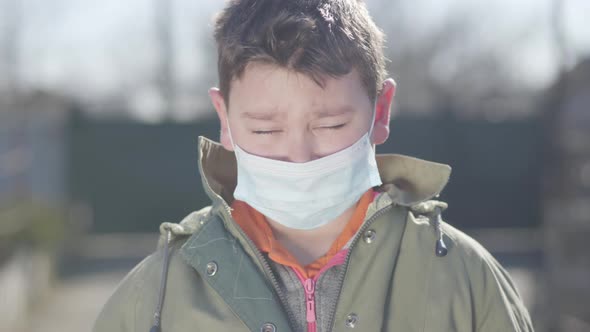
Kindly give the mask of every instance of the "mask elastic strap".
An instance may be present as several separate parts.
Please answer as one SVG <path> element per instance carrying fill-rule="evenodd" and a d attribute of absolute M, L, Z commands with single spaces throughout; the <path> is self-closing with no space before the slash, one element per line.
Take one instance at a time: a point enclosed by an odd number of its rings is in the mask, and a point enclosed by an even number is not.
<path fill-rule="evenodd" d="M 372 116 L 370 126 L 370 130 L 369 128 L 368 135 L 370 141 L 371 137 L 374 127 L 374 125 L 376 117 L 376 113 L 377 101 L 375 101 L 372 110 Z"/>
<path fill-rule="evenodd" d="M 228 130 L 228 131 L 230 142 L 235 151 L 236 147 L 236 146 L 233 140 L 233 139 L 230 126 L 229 123 L 229 118 L 230 117 L 226 116 L 226 123 Z"/>

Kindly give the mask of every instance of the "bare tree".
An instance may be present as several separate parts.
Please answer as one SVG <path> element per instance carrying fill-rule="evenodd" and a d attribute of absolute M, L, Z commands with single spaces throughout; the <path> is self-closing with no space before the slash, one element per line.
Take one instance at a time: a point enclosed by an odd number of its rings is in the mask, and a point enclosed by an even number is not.
<path fill-rule="evenodd" d="M 0 22 L 3 22 L 0 31 L 0 64 L 3 74 L 0 80 L 4 80 L 8 95 L 14 96 L 20 88 L 20 42 L 22 23 L 22 10 L 20 0 L 4 0 L 0 4 Z"/>
<path fill-rule="evenodd" d="M 509 33 L 500 35 L 491 40 L 482 40 L 482 26 L 472 8 L 465 6 L 440 14 L 440 20 L 434 28 L 420 29 L 416 19 L 424 8 L 400 2 L 374 1 L 370 12 L 378 13 L 376 18 L 388 37 L 387 55 L 390 60 L 389 71 L 400 82 L 398 98 L 399 109 L 428 112 L 440 110 L 452 110 L 467 113 L 471 116 L 485 116 L 490 110 L 522 108 L 521 100 L 531 97 L 530 93 L 521 82 L 516 81 L 506 60 L 517 46 L 537 31 L 533 22 L 522 22 Z M 501 33 L 489 28 L 485 35 Z"/>
<path fill-rule="evenodd" d="M 165 113 L 169 118 L 174 111 L 175 97 L 175 83 L 174 74 L 175 52 L 172 28 L 172 24 L 173 0 L 155 0 L 156 13 L 155 13 L 158 49 L 160 56 L 156 79 L 159 90 L 164 101 Z"/>

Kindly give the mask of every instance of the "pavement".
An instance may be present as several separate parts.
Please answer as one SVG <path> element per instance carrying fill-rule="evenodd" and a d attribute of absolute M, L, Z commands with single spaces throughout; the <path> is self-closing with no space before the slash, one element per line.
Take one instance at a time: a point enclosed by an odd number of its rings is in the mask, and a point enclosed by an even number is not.
<path fill-rule="evenodd" d="M 25 323 L 23 331 L 5 331 L 9 332 L 90 332 L 97 316 L 104 304 L 127 273 L 146 256 L 155 250 L 158 234 L 149 233 L 145 234 L 121 234 L 91 235 L 81 238 L 78 243 L 72 243 L 61 259 L 58 265 L 58 275 L 53 285 L 41 300 L 33 306 L 31 314 Z"/>
<path fill-rule="evenodd" d="M 127 272 L 123 270 L 118 270 L 71 277 L 60 281 L 54 287 L 46 300 L 34 310 L 25 332 L 75 332 L 91 331 L 93 323 L 102 306 Z"/>

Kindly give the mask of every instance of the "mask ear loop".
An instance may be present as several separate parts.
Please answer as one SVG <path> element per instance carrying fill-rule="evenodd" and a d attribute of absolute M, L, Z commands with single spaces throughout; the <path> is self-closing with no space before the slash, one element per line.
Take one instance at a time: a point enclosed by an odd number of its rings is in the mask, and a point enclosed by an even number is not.
<path fill-rule="evenodd" d="M 236 144 L 234 143 L 232 135 L 231 130 L 229 123 L 229 118 L 230 117 L 226 116 L 226 124 L 228 131 L 230 142 L 235 152 L 236 146 Z"/>
<path fill-rule="evenodd" d="M 370 126 L 368 133 L 368 138 L 371 143 L 372 143 L 372 135 L 374 127 L 375 120 L 376 118 L 376 114 L 377 110 L 376 109 L 377 105 L 377 101 L 375 101 L 372 110 L 372 116 Z"/>
<path fill-rule="evenodd" d="M 230 142 L 234 151 L 234 153 L 236 160 L 240 159 L 241 151 L 243 151 L 233 140 L 233 139 L 230 126 L 229 123 L 229 119 L 230 118 L 226 117 L 226 123 L 228 131 Z"/>

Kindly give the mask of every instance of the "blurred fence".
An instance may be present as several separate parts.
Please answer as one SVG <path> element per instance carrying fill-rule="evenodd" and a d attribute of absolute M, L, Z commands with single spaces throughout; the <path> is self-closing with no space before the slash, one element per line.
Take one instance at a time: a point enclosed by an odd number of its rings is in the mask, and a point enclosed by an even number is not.
<path fill-rule="evenodd" d="M 210 203 L 202 190 L 197 165 L 197 137 L 201 135 L 214 139 L 218 139 L 219 127 L 217 119 L 206 119 L 196 124 L 178 124 L 168 123 L 153 125 L 116 121 L 94 121 L 77 115 L 71 126 L 71 155 L 70 170 L 71 195 L 88 203 L 92 212 L 92 232 L 148 232 L 156 230 L 162 221 L 178 221 L 192 210 L 197 209 Z M 386 144 L 378 148 L 379 153 L 402 153 L 453 165 L 453 172 L 450 182 L 440 198 L 451 204 L 446 216 L 451 223 L 461 228 L 504 227 L 540 227 L 540 161 L 538 124 L 534 121 L 516 121 L 499 123 L 459 120 L 452 117 L 425 119 L 398 118 L 393 121 L 392 136 Z"/>
<path fill-rule="evenodd" d="M 547 291 L 550 295 L 552 305 L 559 310 L 549 311 L 551 321 L 557 322 L 556 330 L 573 331 L 590 331 L 590 253 L 588 249 L 588 239 L 590 239 L 590 57 L 580 63 L 570 71 L 562 74 L 558 81 L 546 94 L 544 130 L 546 137 L 544 144 L 547 150 L 543 163 L 543 215 L 546 275 L 549 282 Z"/>

